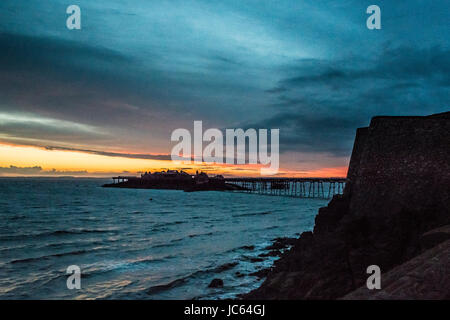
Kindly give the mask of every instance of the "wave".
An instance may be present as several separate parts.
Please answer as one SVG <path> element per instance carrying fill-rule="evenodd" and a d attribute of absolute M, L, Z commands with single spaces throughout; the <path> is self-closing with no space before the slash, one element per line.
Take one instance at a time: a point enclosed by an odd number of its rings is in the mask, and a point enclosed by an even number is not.
<path fill-rule="evenodd" d="M 210 231 L 212 232 L 194 234 L 186 235 L 188 236 L 184 237 L 173 239 L 166 243 L 162 243 L 151 246 L 150 248 L 151 248 L 172 247 L 177 245 L 177 243 L 187 239 L 190 238 L 190 239 L 199 237 L 204 236 L 209 236 L 220 233 L 221 232 L 214 232 Z"/>
<path fill-rule="evenodd" d="M 265 211 L 261 212 L 251 213 L 247 213 L 232 215 L 232 217 L 239 217 L 254 216 L 265 215 L 272 214 L 272 212 L 270 211 Z"/>
<path fill-rule="evenodd" d="M 153 286 L 146 290 L 147 294 L 151 295 L 163 292 L 169 290 L 187 283 L 190 279 L 198 277 L 198 276 L 212 273 L 217 274 L 229 270 L 233 268 L 239 264 L 238 262 L 233 262 L 229 263 L 226 263 L 222 265 L 204 270 L 200 270 L 190 274 L 184 277 L 176 279 L 166 284 L 164 284 Z"/>
<path fill-rule="evenodd" d="M 203 236 L 207 236 L 212 235 L 216 232 L 207 232 L 209 233 L 204 233 L 194 234 L 188 235 L 189 238 L 193 238 Z"/>
<path fill-rule="evenodd" d="M 263 230 L 268 230 L 277 229 L 280 227 L 276 225 L 274 225 L 272 226 L 267 227 L 260 229 Z"/>
<path fill-rule="evenodd" d="M 32 234 L 10 235 L 0 237 L 0 240 L 20 240 L 30 238 L 35 238 L 51 236 L 56 236 L 76 234 L 93 233 L 110 233 L 119 231 L 116 229 L 84 229 L 80 229 L 58 230 L 38 233 Z"/>
<path fill-rule="evenodd" d="M 169 226 L 183 224 L 188 222 L 186 221 L 178 221 L 180 220 L 176 221 L 163 223 L 160 223 L 156 224 L 151 228 L 156 230 L 157 229 L 164 228 Z"/>
<path fill-rule="evenodd" d="M 132 269 L 136 269 L 136 267 L 143 266 L 159 262 L 163 262 L 169 259 L 176 257 L 175 255 L 167 255 L 167 256 L 156 258 L 151 257 L 139 258 L 132 260 L 127 260 L 119 262 L 107 263 L 105 267 L 101 268 L 94 269 L 90 271 L 83 271 L 83 277 L 91 277 L 100 274 L 104 274 L 110 272 L 124 270 Z"/>
<path fill-rule="evenodd" d="M 21 259 L 10 261 L 11 264 L 24 263 L 42 260 L 47 260 L 53 257 L 60 257 L 72 255 L 78 255 L 86 253 L 93 251 L 94 250 L 78 250 L 74 251 L 68 252 L 54 254 L 37 257 L 33 257 Z"/>
<path fill-rule="evenodd" d="M 160 211 L 156 213 L 163 214 L 169 214 L 176 213 L 174 211 L 170 210 L 162 210 L 164 211 Z"/>
<path fill-rule="evenodd" d="M 14 215 L 16 216 L 11 216 L 6 219 L 11 220 L 13 220 L 11 221 L 23 219 L 27 217 L 24 215 Z"/>
<path fill-rule="evenodd" d="M 166 284 L 154 286 L 149 288 L 146 292 L 147 294 L 151 295 L 155 294 L 172 289 L 179 286 L 183 284 L 187 281 L 187 278 L 180 278 L 182 279 L 177 279 L 173 281 Z"/>
<path fill-rule="evenodd" d="M 155 248 L 168 247 L 176 246 L 177 244 L 178 243 L 183 241 L 187 237 L 183 237 L 181 238 L 173 239 L 171 240 L 167 243 L 157 244 L 153 246 L 151 246 L 151 248 Z"/>
<path fill-rule="evenodd" d="M 154 248 L 163 248 L 176 246 L 176 242 L 170 241 L 172 242 L 159 244 L 152 246 L 151 245 L 152 250 Z"/>

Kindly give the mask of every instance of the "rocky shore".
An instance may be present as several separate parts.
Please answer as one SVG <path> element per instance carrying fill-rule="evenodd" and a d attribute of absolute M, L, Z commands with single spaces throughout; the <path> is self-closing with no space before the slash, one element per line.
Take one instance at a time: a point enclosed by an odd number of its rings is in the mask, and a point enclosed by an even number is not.
<path fill-rule="evenodd" d="M 313 232 L 305 232 L 297 239 L 291 240 L 292 247 L 281 255 L 272 268 L 266 272 L 268 277 L 259 288 L 242 297 L 246 299 L 450 299 L 449 261 L 450 243 L 449 239 L 450 209 L 450 112 L 424 117 L 375 117 L 367 128 L 358 128 L 349 167 L 348 181 L 343 195 L 334 197 L 327 207 L 319 209 Z M 367 275 L 366 270 L 369 265 L 378 265 L 381 270 L 382 290 L 369 290 L 366 286 Z"/>

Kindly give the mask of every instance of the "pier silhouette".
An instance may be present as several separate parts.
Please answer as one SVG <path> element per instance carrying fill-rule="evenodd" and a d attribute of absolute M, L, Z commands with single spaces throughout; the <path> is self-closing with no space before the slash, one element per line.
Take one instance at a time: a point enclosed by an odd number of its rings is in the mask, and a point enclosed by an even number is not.
<path fill-rule="evenodd" d="M 241 177 L 225 178 L 220 175 L 210 177 L 204 173 L 196 173 L 196 175 L 191 175 L 181 171 L 168 170 L 154 173 L 144 173 L 141 177 L 129 176 L 120 176 L 112 177 L 113 184 L 104 186 L 111 187 L 124 187 L 137 188 L 160 189 L 179 189 L 187 191 L 228 191 L 250 193 L 265 195 L 294 197 L 301 198 L 315 198 L 328 199 L 337 194 L 343 194 L 346 178 L 337 177 L 325 178 L 318 178 L 268 177 Z"/>
<path fill-rule="evenodd" d="M 346 178 L 275 178 L 267 177 L 265 178 L 225 178 L 226 183 L 236 185 L 242 188 L 242 189 L 236 192 L 243 192 L 276 196 L 285 196 L 301 198 L 318 198 L 327 199 L 332 197 L 337 194 L 342 194 L 345 186 Z"/>

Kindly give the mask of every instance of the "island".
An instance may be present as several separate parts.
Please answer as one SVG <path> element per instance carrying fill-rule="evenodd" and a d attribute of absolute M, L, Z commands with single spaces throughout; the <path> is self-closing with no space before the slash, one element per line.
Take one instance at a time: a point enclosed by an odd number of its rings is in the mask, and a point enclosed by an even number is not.
<path fill-rule="evenodd" d="M 206 173 L 197 171 L 195 175 L 188 174 L 187 172 L 175 170 L 166 170 L 168 171 L 153 172 L 155 173 L 146 172 L 139 177 L 127 176 L 123 176 L 113 177 L 113 183 L 103 185 L 103 187 L 114 188 L 156 189 L 183 190 L 187 192 L 202 191 L 230 191 L 245 190 L 245 188 L 237 185 L 227 183 L 222 175 L 208 176 Z"/>

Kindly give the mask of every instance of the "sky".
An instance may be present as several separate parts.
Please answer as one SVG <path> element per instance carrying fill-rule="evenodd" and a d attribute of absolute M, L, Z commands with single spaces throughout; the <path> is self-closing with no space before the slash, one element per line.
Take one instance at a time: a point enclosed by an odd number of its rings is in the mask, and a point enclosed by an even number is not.
<path fill-rule="evenodd" d="M 170 161 L 171 133 L 178 128 L 193 130 L 193 121 L 202 120 L 204 128 L 280 128 L 280 176 L 345 176 L 356 130 L 369 124 L 371 117 L 378 115 L 426 115 L 449 110 L 450 61 L 449 46 L 449 1 L 379 1 L 343 0 L 339 1 L 199 0 L 172 1 L 2 0 L 0 4 L 0 176 L 37 175 L 107 176 L 124 173 L 132 175 L 145 171 L 181 168 Z M 188 171 L 200 170 L 234 176 L 259 175 L 259 166 L 203 164 L 185 166 Z M 374 3 L 381 8 L 381 30 L 368 30 L 366 8 Z M 66 7 L 77 4 L 81 10 L 81 30 L 68 30 Z"/>

